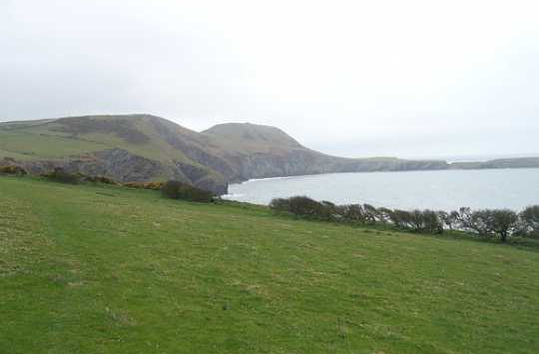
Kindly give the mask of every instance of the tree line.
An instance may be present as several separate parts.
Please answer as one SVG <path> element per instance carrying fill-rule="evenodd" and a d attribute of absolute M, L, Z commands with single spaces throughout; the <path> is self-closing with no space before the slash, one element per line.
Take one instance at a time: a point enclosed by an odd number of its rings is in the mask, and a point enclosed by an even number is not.
<path fill-rule="evenodd" d="M 287 198 L 277 198 L 272 200 L 269 206 L 275 212 L 292 214 L 304 218 L 316 220 L 353 223 L 363 225 L 371 225 L 378 224 L 389 225 L 397 229 L 420 233 L 439 234 L 447 230 L 463 231 L 486 237 L 499 237 L 502 242 L 506 242 L 509 236 L 514 235 L 539 238 L 539 205 L 529 206 L 519 213 L 509 209 L 488 209 L 474 210 L 464 207 L 452 212 L 425 210 L 406 210 L 392 209 L 365 204 L 336 205 L 327 201 L 316 201 L 303 195 Z"/>

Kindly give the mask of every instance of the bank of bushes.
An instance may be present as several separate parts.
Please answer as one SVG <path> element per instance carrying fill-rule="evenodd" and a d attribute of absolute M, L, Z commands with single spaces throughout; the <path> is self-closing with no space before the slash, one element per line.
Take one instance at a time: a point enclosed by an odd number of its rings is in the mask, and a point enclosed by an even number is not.
<path fill-rule="evenodd" d="M 122 184 L 125 186 L 131 188 L 143 189 L 156 190 L 161 190 L 161 189 L 164 184 L 164 182 L 127 182 Z"/>
<path fill-rule="evenodd" d="M 42 174 L 41 176 L 49 180 L 62 183 L 71 184 L 76 184 L 81 183 L 82 179 L 81 175 L 70 173 L 62 168 L 58 167 L 53 170 L 47 173 Z"/>
<path fill-rule="evenodd" d="M 9 165 L 5 166 L 0 166 L 0 175 L 9 175 L 22 176 L 27 174 L 27 171 L 25 170 L 21 167 L 14 165 Z"/>
<path fill-rule="evenodd" d="M 197 202 L 212 202 L 214 199 L 214 194 L 210 191 L 198 188 L 186 183 L 173 180 L 166 182 L 128 182 L 120 184 L 109 178 L 98 176 L 91 177 L 76 173 L 71 173 L 59 167 L 41 176 L 53 181 L 70 184 L 77 184 L 81 182 L 88 182 L 101 183 L 122 185 L 126 187 L 155 190 L 161 190 L 163 197 L 174 199 L 179 199 Z"/>
<path fill-rule="evenodd" d="M 112 179 L 107 177 L 101 176 L 90 176 L 79 173 L 72 173 L 60 167 L 56 167 L 51 171 L 47 173 L 42 174 L 41 176 L 49 180 L 62 183 L 71 184 L 77 184 L 83 182 L 99 183 L 104 184 L 118 185 L 118 183 Z"/>
<path fill-rule="evenodd" d="M 163 196 L 168 198 L 175 199 L 179 199 L 197 202 L 213 202 L 214 196 L 212 192 L 195 187 L 186 183 L 181 182 L 172 180 L 167 182 L 162 185 L 161 190 Z"/>
<path fill-rule="evenodd" d="M 494 209 L 472 210 L 468 208 L 462 208 L 457 211 L 450 212 L 427 210 L 414 210 L 410 211 L 375 207 L 369 204 L 336 205 L 330 202 L 324 201 L 320 202 L 304 196 L 297 196 L 289 198 L 278 198 L 271 201 L 270 207 L 274 212 L 286 213 L 312 220 L 353 223 L 363 225 L 374 225 L 378 224 L 387 225 L 399 230 L 404 230 L 419 233 L 438 234 L 448 230 L 454 230 L 465 231 L 483 237 L 499 237 L 502 242 L 506 241 L 509 236 L 514 235 L 539 238 L 539 206 L 530 206 L 520 213 L 507 209 Z"/>

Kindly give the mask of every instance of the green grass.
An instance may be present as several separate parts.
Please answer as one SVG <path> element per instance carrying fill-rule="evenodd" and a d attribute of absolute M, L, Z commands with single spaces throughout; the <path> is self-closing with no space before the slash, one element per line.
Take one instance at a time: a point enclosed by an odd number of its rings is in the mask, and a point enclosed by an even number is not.
<path fill-rule="evenodd" d="M 387 353 L 537 353 L 539 348 L 539 253 L 503 245 L 365 229 L 325 223 L 298 221 L 271 215 L 266 208 L 236 204 L 196 204 L 163 199 L 158 192 L 109 186 L 64 185 L 31 178 L 0 177 L 0 353 L 29 353 Z"/>
<path fill-rule="evenodd" d="M 48 158 L 52 159 L 62 157 L 103 150 L 110 148 L 109 146 L 98 142 L 93 142 L 75 139 L 59 135 L 42 135 L 30 132 L 0 130 L 0 159 L 3 157 L 10 157 L 22 160 L 30 160 Z"/>
<path fill-rule="evenodd" d="M 139 156 L 160 162 L 166 165 L 175 164 L 179 162 L 185 163 L 207 171 L 209 177 L 222 183 L 223 178 L 220 174 L 190 159 L 180 150 L 172 146 L 158 134 L 152 126 L 146 121 L 132 119 L 136 130 L 148 137 L 148 141 L 143 143 L 131 143 L 113 133 L 94 132 L 90 133 L 73 134 L 60 131 L 63 126 L 57 123 L 48 121 L 15 124 L 6 122 L 4 126 L 0 125 L 0 160 L 6 157 L 22 161 L 58 159 L 111 149 L 122 149 Z M 168 180 L 171 176 L 154 175 L 153 180 Z"/>

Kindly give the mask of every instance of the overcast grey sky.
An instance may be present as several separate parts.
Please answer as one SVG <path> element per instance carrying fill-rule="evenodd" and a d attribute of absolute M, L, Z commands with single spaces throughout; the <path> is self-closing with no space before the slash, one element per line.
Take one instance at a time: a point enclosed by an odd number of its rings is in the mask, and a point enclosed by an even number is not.
<path fill-rule="evenodd" d="M 162 116 L 194 130 L 202 130 L 216 123 L 235 121 L 279 126 L 307 146 L 330 153 L 355 157 L 381 155 L 412 157 L 539 153 L 539 6 L 537 1 L 415 1 L 307 1 L 203 1 L 89 0 L 85 1 L 0 0 L 0 121 L 45 118 L 100 113 L 150 113 Z"/>

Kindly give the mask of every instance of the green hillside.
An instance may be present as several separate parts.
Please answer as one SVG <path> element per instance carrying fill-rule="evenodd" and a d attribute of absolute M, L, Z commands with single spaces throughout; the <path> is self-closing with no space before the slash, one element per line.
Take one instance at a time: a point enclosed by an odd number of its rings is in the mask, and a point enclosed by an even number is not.
<path fill-rule="evenodd" d="M 37 159 L 61 157 L 115 148 L 123 149 L 137 155 L 156 160 L 166 162 L 173 160 L 188 160 L 182 152 L 172 147 L 164 141 L 155 130 L 151 122 L 160 118 L 144 115 L 113 116 L 96 116 L 65 118 L 51 120 L 9 123 L 0 124 L 0 150 L 23 154 L 28 158 Z M 188 135 L 189 130 L 185 129 Z"/>
<path fill-rule="evenodd" d="M 163 199 L 158 192 L 109 186 L 63 185 L 32 178 L 0 177 L 0 352 L 12 354 L 41 353 L 371 353 L 383 354 L 424 353 L 537 353 L 539 346 L 539 276 L 539 253 L 503 245 L 363 229 L 323 223 L 299 221 L 272 215 L 266 208 L 229 203 L 204 205 Z"/>

